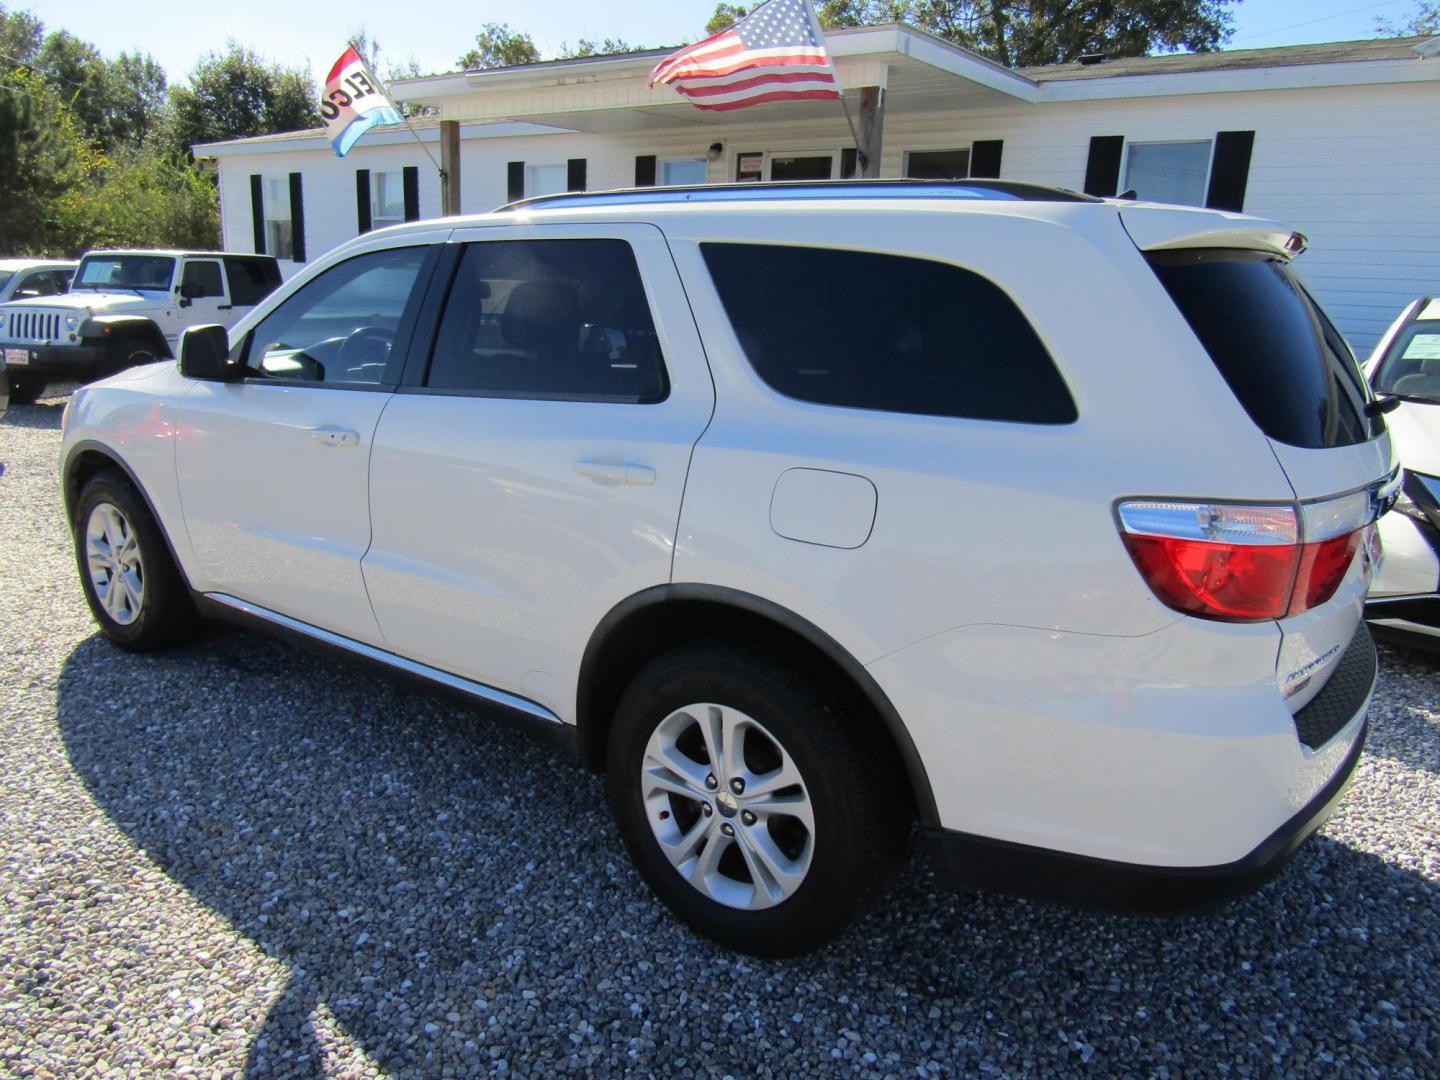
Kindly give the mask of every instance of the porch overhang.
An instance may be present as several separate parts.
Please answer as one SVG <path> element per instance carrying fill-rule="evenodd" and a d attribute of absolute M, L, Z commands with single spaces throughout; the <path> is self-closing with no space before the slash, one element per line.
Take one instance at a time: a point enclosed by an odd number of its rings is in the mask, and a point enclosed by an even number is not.
<path fill-rule="evenodd" d="M 670 49 L 608 57 L 585 58 L 406 80 L 391 83 L 392 96 L 411 104 L 435 109 L 442 120 L 493 122 L 516 119 L 598 134 L 729 125 L 766 120 L 828 119 L 838 115 L 834 102 L 778 102 L 730 112 L 699 111 L 668 86 L 647 87 L 649 73 Z M 891 114 L 1036 102 L 1041 94 L 1038 82 L 910 26 L 892 25 L 832 31 L 825 36 L 842 88 L 881 87 L 885 92 L 885 108 Z"/>

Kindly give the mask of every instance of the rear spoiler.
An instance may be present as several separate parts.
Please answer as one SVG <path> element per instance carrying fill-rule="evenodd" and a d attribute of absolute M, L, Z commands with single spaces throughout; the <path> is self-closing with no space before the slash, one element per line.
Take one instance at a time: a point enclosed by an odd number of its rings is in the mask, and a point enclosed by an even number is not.
<path fill-rule="evenodd" d="M 1289 260 L 1302 253 L 1308 245 L 1307 237 L 1275 222 L 1256 217 L 1213 210 L 1158 204 L 1135 203 L 1119 206 L 1120 221 L 1133 241 L 1142 251 L 1229 248 L 1264 252 Z"/>

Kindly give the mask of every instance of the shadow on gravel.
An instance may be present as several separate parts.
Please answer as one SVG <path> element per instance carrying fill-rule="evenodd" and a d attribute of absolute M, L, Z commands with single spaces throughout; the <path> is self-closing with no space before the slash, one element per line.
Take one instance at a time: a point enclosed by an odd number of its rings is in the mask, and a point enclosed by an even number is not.
<path fill-rule="evenodd" d="M 555 750 L 450 705 L 270 641 L 234 631 L 171 654 L 135 658 L 91 637 L 68 657 L 59 684 L 59 722 L 72 764 L 112 820 L 172 878 L 292 970 L 291 982 L 251 1045 L 249 1075 L 311 1075 L 324 1066 L 310 1018 L 320 1002 L 382 1067 L 424 1075 L 492 1070 L 604 1073 L 908 1072 L 1065 1071 L 1088 1065 L 1109 1072 L 1236 1070 L 1242 1074 L 1381 1068 L 1435 1073 L 1440 1057 L 1437 884 L 1324 838 L 1310 844 L 1277 883 L 1212 917 L 1169 920 L 1105 917 L 999 898 L 939 893 L 918 857 L 872 917 L 821 955 L 780 963 L 733 956 L 687 934 L 643 888 L 612 831 L 601 785 Z"/>
<path fill-rule="evenodd" d="M 4 415 L 0 417 L 0 425 L 29 429 L 48 430 L 58 430 L 66 400 L 51 401 L 43 400 L 38 403 L 30 405 L 10 405 Z"/>

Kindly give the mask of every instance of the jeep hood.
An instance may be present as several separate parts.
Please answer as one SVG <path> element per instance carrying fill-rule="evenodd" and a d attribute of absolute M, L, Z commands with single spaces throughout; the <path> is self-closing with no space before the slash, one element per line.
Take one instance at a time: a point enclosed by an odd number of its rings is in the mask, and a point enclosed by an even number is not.
<path fill-rule="evenodd" d="M 12 301 L 4 305 L 7 310 L 16 309 L 71 310 L 94 315 L 107 314 L 123 314 L 130 311 L 151 310 L 164 305 L 169 297 L 166 291 L 155 291 L 139 294 L 127 291 L 113 292 L 83 290 L 49 296 Z"/>

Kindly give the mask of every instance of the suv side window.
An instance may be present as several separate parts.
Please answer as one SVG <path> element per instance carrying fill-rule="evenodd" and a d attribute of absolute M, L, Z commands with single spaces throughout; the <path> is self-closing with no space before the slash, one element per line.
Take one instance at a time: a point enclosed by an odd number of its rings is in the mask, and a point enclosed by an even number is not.
<path fill-rule="evenodd" d="M 217 260 L 187 260 L 184 266 L 181 287 L 198 286 L 201 290 L 195 298 L 224 297 L 225 293 L 220 264 Z"/>
<path fill-rule="evenodd" d="M 244 359 L 254 377 L 365 386 L 385 384 L 394 342 L 429 248 L 422 246 L 386 249 L 357 255 L 328 269 L 288 297 L 246 336 Z"/>
<path fill-rule="evenodd" d="M 654 404 L 668 396 L 668 384 L 659 341 L 631 245 L 619 239 L 487 240 L 465 246 L 438 331 L 426 381 L 428 388 L 491 396 Z"/>
<path fill-rule="evenodd" d="M 946 417 L 1063 425 L 1077 420 L 1076 406 L 1051 357 L 1020 308 L 995 283 L 969 270 L 934 260 L 822 248 L 706 242 L 701 249 L 729 319 L 752 367 L 771 388 L 789 397 L 826 405 Z"/>
<path fill-rule="evenodd" d="M 67 272 L 46 270 L 33 272 L 18 282 L 14 292 L 14 297 L 29 296 L 37 297 L 55 295 L 64 292 L 68 277 Z"/>
<path fill-rule="evenodd" d="M 231 302 L 238 307 L 250 307 L 257 304 L 282 282 L 278 266 L 274 260 L 242 257 L 227 257 L 224 261 L 230 289 Z"/>

